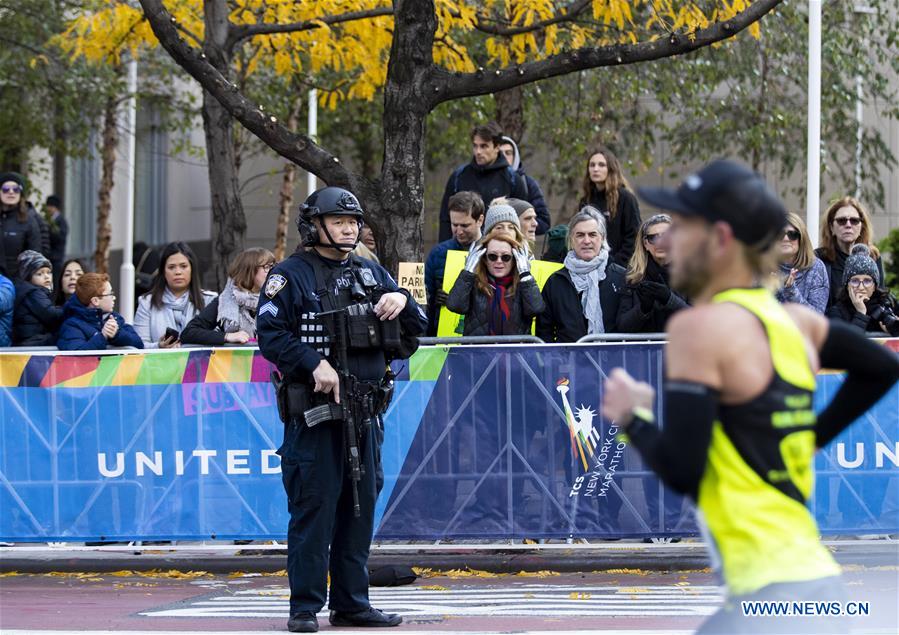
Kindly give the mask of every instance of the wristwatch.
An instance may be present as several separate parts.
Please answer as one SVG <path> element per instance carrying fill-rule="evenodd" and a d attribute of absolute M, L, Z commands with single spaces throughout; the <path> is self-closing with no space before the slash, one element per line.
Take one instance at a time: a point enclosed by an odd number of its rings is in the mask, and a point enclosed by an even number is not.
<path fill-rule="evenodd" d="M 621 431 L 616 435 L 616 439 L 620 442 L 629 443 L 629 435 L 638 434 L 640 429 L 648 425 L 654 425 L 655 419 L 653 412 L 647 408 L 638 406 L 633 408 L 632 407 L 630 420 L 625 424 L 620 425 Z"/>

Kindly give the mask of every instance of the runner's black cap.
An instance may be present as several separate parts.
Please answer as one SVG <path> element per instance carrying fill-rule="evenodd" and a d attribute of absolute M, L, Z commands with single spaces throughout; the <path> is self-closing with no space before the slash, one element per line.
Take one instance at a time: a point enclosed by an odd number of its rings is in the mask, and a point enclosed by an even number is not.
<path fill-rule="evenodd" d="M 767 249 L 780 237 L 787 222 L 785 205 L 762 177 L 747 166 L 732 160 L 720 159 L 709 164 L 697 172 L 686 177 L 683 183 L 675 190 L 656 187 L 641 187 L 636 190 L 641 198 L 653 206 L 685 216 L 699 216 L 711 222 L 723 221 L 731 226 L 736 238 L 748 246 L 760 249 Z"/>

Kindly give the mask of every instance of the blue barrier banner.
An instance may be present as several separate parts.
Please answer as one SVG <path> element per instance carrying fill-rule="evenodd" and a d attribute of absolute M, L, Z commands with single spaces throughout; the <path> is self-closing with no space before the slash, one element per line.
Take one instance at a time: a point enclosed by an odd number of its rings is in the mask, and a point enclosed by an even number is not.
<path fill-rule="evenodd" d="M 75 355 L 58 353 L 0 354 L 0 541 L 201 539 L 284 539 L 288 514 L 276 451 L 284 434 L 267 378 L 272 366 L 252 349 L 187 350 Z M 400 366 L 395 399 L 385 418 L 384 466 L 385 484 L 376 509 L 376 539 L 674 536 L 696 533 L 689 504 L 662 487 L 633 450 L 616 441 L 616 426 L 598 416 L 602 380 L 609 369 L 621 365 L 637 378 L 661 386 L 663 343 L 566 346 L 425 347 Z M 818 481 L 812 507 L 824 533 L 896 533 L 899 529 L 899 385 L 872 410 L 817 456 Z M 841 375 L 821 374 L 816 404 L 819 409 L 833 396 L 842 380 Z"/>

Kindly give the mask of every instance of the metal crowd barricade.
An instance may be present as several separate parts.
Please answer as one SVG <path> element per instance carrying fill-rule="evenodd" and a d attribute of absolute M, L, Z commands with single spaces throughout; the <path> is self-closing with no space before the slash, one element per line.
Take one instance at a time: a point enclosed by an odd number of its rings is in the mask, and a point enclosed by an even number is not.
<path fill-rule="evenodd" d="M 664 333 L 604 333 L 602 334 L 593 334 L 584 336 L 577 341 L 578 344 L 587 343 L 629 342 L 662 342 L 667 341 L 667 335 Z"/>
<path fill-rule="evenodd" d="M 425 346 L 456 345 L 485 345 L 508 344 L 545 344 L 543 340 L 533 335 L 525 334 L 523 335 L 474 336 L 444 337 L 425 337 L 419 338 L 420 345 Z"/>
<path fill-rule="evenodd" d="M 0 541 L 283 539 L 287 518 L 276 451 L 283 433 L 268 380 L 271 365 L 251 346 L 66 353 L 17 349 L 0 353 Z M 601 537 L 666 537 L 694 531 L 689 509 L 664 489 L 630 449 L 618 446 L 614 424 L 599 417 L 603 376 L 609 369 L 621 365 L 639 379 L 661 387 L 663 341 L 646 341 L 644 334 L 607 334 L 607 342 L 567 345 L 542 344 L 534 337 L 437 342 L 423 347 L 409 360 L 397 364 L 397 394 L 385 417 L 384 487 L 376 508 L 377 540 L 406 540 Z M 899 529 L 896 489 L 899 484 L 899 385 L 880 404 L 818 456 L 819 488 L 813 506 L 824 533 L 896 533 Z M 817 408 L 832 399 L 842 380 L 838 374 L 820 374 Z M 899 338 L 884 343 L 899 352 Z"/>

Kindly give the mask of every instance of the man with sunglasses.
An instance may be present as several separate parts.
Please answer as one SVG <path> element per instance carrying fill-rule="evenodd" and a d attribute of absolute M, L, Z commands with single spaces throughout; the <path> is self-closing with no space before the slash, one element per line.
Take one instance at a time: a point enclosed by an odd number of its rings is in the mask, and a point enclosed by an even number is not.
<path fill-rule="evenodd" d="M 818 528 L 807 506 L 814 486 L 814 455 L 875 404 L 899 378 L 899 359 L 894 352 L 865 338 L 859 331 L 796 304 L 781 305 L 761 283 L 770 276 L 769 256 L 787 221 L 783 205 L 761 176 L 739 163 L 719 159 L 686 179 L 678 189 L 642 188 L 637 192 L 649 203 L 671 212 L 673 223 L 665 239 L 672 256 L 672 285 L 690 296 L 695 305 L 678 313 L 669 321 L 665 361 L 664 416 L 662 429 L 654 424 L 655 389 L 614 368 L 603 386 L 602 416 L 615 421 L 646 462 L 670 488 L 693 498 L 714 568 L 722 575 L 728 594 L 724 607 L 699 628 L 700 633 L 847 633 L 846 617 L 804 616 L 781 621 L 774 617 L 752 617 L 744 613 L 745 601 L 845 601 L 838 563 L 820 541 Z M 831 402 L 816 416 L 813 403 L 818 367 L 848 371 L 845 380 Z"/>
<path fill-rule="evenodd" d="M 24 198 L 25 182 L 23 176 L 14 172 L 0 174 L 0 229 L 2 229 L 2 240 L 0 240 L 0 265 L 8 277 L 12 277 L 17 272 L 17 256 L 27 250 L 41 252 L 43 247 L 41 229 L 36 214 L 30 210 Z"/>

